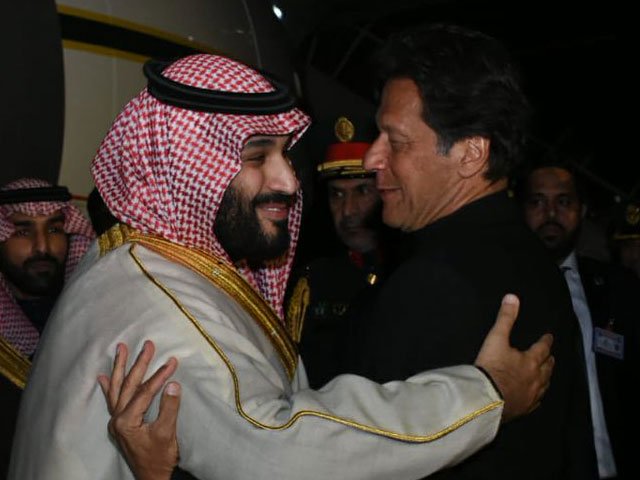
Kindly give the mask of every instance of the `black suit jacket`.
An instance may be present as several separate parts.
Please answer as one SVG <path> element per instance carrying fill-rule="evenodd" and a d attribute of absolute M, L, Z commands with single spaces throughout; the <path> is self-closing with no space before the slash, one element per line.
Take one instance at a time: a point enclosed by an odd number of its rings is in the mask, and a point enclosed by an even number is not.
<path fill-rule="evenodd" d="M 634 439 L 640 425 L 636 412 L 635 399 L 633 391 L 640 382 L 640 333 L 640 281 L 632 273 L 614 265 L 610 265 L 585 257 L 578 257 L 578 268 L 594 326 L 612 331 L 623 336 L 625 349 L 623 359 L 618 359 L 602 353 L 595 352 L 598 380 L 605 418 L 619 477 L 625 479 L 640 478 L 640 470 L 638 462 L 632 457 L 637 449 Z"/>
<path fill-rule="evenodd" d="M 521 298 L 520 314 L 512 333 L 512 345 L 521 349 L 527 348 L 545 332 L 553 332 L 556 366 L 551 385 L 541 406 L 531 414 L 502 426 L 495 441 L 462 464 L 439 473 L 429 478 L 484 479 L 584 479 L 597 478 L 581 339 L 567 287 L 558 269 L 540 243 L 524 225 L 518 210 L 505 193 L 501 192 L 478 200 L 411 235 L 412 253 L 387 280 L 369 311 L 359 316 L 350 344 L 353 352 L 346 369 L 381 382 L 406 378 L 423 370 L 459 364 L 473 364 L 485 336 L 493 324 L 503 295 L 512 292 Z"/>

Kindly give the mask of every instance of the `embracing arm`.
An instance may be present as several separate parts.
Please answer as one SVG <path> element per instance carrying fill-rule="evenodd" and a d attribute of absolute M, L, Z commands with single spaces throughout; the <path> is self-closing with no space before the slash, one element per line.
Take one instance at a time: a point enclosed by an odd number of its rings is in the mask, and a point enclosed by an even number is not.
<path fill-rule="evenodd" d="M 160 408 L 160 414 L 156 421 L 148 424 L 144 422 L 143 416 L 152 399 L 175 368 L 172 360 L 145 383 L 140 383 L 153 353 L 153 346 L 146 346 L 125 381 L 126 348 L 121 350 L 115 363 L 111 381 L 104 376 L 100 381 L 108 401 L 113 418 L 110 423 L 110 432 L 116 439 L 138 479 L 169 479 L 171 470 L 177 463 L 176 425 L 178 397 L 171 399 L 166 389 Z M 509 347 L 509 334 L 517 313 L 518 305 L 516 297 L 508 296 L 503 303 L 494 327 L 488 335 L 475 363 L 488 374 L 502 394 L 505 402 L 502 419 L 504 421 L 529 412 L 537 406 L 548 384 L 553 366 L 553 359 L 550 355 L 551 340 L 549 336 L 544 337 L 524 353 Z M 432 400 L 427 409 L 437 415 L 443 414 L 436 409 L 448 409 L 448 403 L 439 403 L 437 397 L 428 397 Z M 400 391 L 390 387 L 387 395 L 403 395 L 402 388 L 413 388 L 403 382 L 392 382 L 396 386 L 400 385 Z M 493 433 L 477 445 L 470 447 L 468 453 L 457 453 L 458 461 L 492 438 Z M 355 382 L 358 377 L 340 377 L 334 387 L 339 389 L 339 382 Z M 469 429 L 457 433 L 468 437 L 479 433 Z M 447 464 L 440 461 L 429 470 L 430 472 Z M 476 394 L 481 398 L 484 394 L 478 384 Z M 449 375 L 445 370 L 440 373 L 441 379 Z M 441 389 L 444 383 L 438 380 L 437 385 Z M 405 450 L 417 446 L 406 444 Z M 386 446 L 374 443 L 372 448 Z M 417 375 L 412 381 L 420 381 Z M 212 430 L 211 437 L 217 434 Z M 424 385 L 415 385 L 419 389 Z M 451 390 L 455 394 L 461 391 Z"/>

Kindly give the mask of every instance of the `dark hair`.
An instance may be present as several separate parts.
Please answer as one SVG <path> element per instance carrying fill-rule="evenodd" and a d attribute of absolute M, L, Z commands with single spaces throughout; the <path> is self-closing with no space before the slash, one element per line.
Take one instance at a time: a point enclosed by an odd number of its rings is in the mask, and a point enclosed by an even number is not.
<path fill-rule="evenodd" d="M 570 174 L 579 202 L 584 205 L 588 204 L 588 192 L 583 178 L 580 172 L 571 161 L 561 158 L 560 154 L 552 147 L 547 145 L 531 143 L 527 151 L 527 157 L 522 170 L 516 179 L 514 189 L 517 199 L 521 202 L 525 201 L 529 193 L 530 177 L 538 170 L 549 168 L 555 168 L 563 170 Z M 534 149 L 532 145 L 536 145 Z"/>
<path fill-rule="evenodd" d="M 453 25 L 432 25 L 393 36 L 377 54 L 375 60 L 381 84 L 393 78 L 409 78 L 415 82 L 421 94 L 423 106 L 423 118 L 426 124 L 436 132 L 441 153 L 446 153 L 456 141 L 476 135 L 490 139 L 489 168 L 485 176 L 492 181 L 509 176 L 520 161 L 529 113 L 528 103 L 521 89 L 518 73 L 505 47 L 496 40 L 484 34 Z"/>

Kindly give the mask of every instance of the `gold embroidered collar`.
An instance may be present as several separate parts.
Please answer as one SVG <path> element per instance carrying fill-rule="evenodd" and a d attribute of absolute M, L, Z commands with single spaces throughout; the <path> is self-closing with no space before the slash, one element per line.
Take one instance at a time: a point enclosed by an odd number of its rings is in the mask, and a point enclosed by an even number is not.
<path fill-rule="evenodd" d="M 178 263 L 197 273 L 221 289 L 240 304 L 251 316 L 255 320 L 265 333 L 278 353 L 291 380 L 297 367 L 298 354 L 296 346 L 283 324 L 268 303 L 264 301 L 263 297 L 250 286 L 234 267 L 223 262 L 219 258 L 194 248 L 190 248 L 179 245 L 157 236 L 141 233 L 124 224 L 117 224 L 101 235 L 98 239 L 101 256 L 126 243 L 139 244 L 174 262 Z"/>
<path fill-rule="evenodd" d="M 31 362 L 0 335 L 0 375 L 4 376 L 21 389 L 24 389 L 29 373 L 31 366 Z"/>

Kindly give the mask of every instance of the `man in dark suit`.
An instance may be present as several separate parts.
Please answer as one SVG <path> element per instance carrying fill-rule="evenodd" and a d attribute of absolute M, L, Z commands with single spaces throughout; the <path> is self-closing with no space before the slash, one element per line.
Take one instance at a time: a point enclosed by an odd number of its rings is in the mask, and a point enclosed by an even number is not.
<path fill-rule="evenodd" d="M 588 416 L 588 398 L 579 334 L 563 277 L 532 233 L 528 231 L 513 200 L 507 195 L 507 179 L 518 163 L 527 105 L 506 50 L 496 41 L 482 34 L 454 27 L 438 26 L 396 37 L 379 56 L 384 84 L 377 116 L 380 133 L 365 156 L 364 167 L 376 172 L 376 184 L 383 202 L 383 222 L 408 233 L 407 259 L 389 276 L 375 300 L 361 303 L 371 307 L 359 316 L 350 345 L 354 356 L 346 369 L 381 382 L 401 379 L 418 371 L 471 360 L 492 321 L 492 314 L 504 293 L 512 291 L 522 300 L 520 317 L 513 333 L 513 341 L 523 346 L 544 332 L 552 331 L 557 366 L 550 389 L 539 410 L 515 423 L 505 425 L 495 442 L 462 464 L 437 474 L 432 478 L 513 479 L 596 479 L 595 459 Z"/>
<path fill-rule="evenodd" d="M 576 245 L 586 208 L 573 174 L 569 169 L 559 166 L 544 166 L 532 170 L 527 177 L 524 201 L 524 213 L 527 224 L 538 236 L 564 274 L 571 293 L 573 305 L 582 333 L 589 385 L 591 414 L 600 478 L 638 478 L 639 472 L 636 461 L 631 461 L 631 439 L 636 430 L 631 426 L 638 421 L 633 418 L 631 385 L 638 385 L 640 359 L 638 355 L 639 349 L 637 296 L 640 292 L 640 284 L 630 271 L 577 254 Z"/>

